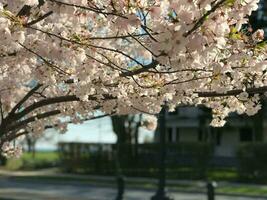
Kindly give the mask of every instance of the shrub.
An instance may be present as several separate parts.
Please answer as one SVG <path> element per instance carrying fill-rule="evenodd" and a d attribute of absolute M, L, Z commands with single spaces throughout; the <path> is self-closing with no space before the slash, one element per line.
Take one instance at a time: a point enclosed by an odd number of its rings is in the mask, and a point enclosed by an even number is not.
<path fill-rule="evenodd" d="M 239 164 L 238 171 L 239 176 L 241 180 L 251 180 L 251 179 L 260 181 L 265 180 L 267 179 L 267 143 L 246 143 L 248 144 L 243 144 L 239 146 L 237 155 L 238 157 Z"/>
<path fill-rule="evenodd" d="M 73 143 L 60 143 L 59 146 L 61 165 L 64 171 L 71 172 L 82 172 L 94 174 L 116 174 L 116 145 L 106 144 L 97 145 L 99 144 Z M 172 143 L 166 145 L 166 156 L 167 176 L 179 178 L 202 178 L 206 177 L 206 174 L 213 151 L 212 145 L 207 143 L 196 143 Z M 139 144 L 137 154 L 136 156 L 134 149 L 137 146 L 126 144 L 120 146 L 120 151 L 122 152 L 119 158 L 121 168 L 126 176 L 157 176 L 159 157 L 159 144 L 155 143 L 149 144 Z"/>

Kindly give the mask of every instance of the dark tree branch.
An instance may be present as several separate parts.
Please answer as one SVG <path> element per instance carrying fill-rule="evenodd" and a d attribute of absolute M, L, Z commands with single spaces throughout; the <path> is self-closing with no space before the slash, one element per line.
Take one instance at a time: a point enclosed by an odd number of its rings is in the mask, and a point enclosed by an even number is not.
<path fill-rule="evenodd" d="M 1 119 L 1 123 L 3 123 L 4 115 L 3 111 L 3 107 L 1 99 L 0 100 L 0 105 Z"/>
<path fill-rule="evenodd" d="M 70 74 L 66 72 L 59 67 L 50 62 L 45 58 L 36 52 L 32 50 L 20 43 L 17 43 L 21 46 L 26 50 L 33 54 L 42 60 L 45 64 L 53 69 L 60 74 L 69 75 L 70 75 Z"/>
<path fill-rule="evenodd" d="M 109 36 L 103 37 L 105 36 L 101 37 L 90 37 L 87 39 L 92 40 L 105 40 L 120 39 L 125 39 L 129 38 L 133 36 L 135 37 L 148 36 L 148 34 L 146 33 L 142 33 L 144 34 L 133 34 L 129 35 L 131 34 L 125 35 Z"/>
<path fill-rule="evenodd" d="M 22 132 L 15 134 L 11 134 L 4 138 L 5 139 L 1 142 L 10 141 L 11 141 L 15 139 L 20 136 L 25 135 L 30 133 L 26 131 L 22 131 Z M 52 111 L 37 115 L 34 118 L 38 117 L 38 119 L 41 119 L 53 116 L 61 113 L 59 110 L 55 110 L 56 111 Z M 103 118 L 108 116 L 112 116 L 115 112 L 114 112 L 110 114 L 106 114 L 93 117 L 89 118 L 82 119 L 83 123 L 85 121 L 88 121 Z M 52 124 L 54 125 L 49 125 L 45 126 L 45 130 L 46 129 L 56 128 L 59 124 Z M 20 124 L 24 126 L 25 126 L 29 123 L 34 121 L 36 121 L 32 119 L 32 117 L 28 119 L 27 120 L 28 122 L 24 124 Z M 69 121 L 65 123 L 71 124 L 72 122 L 73 121 Z M 18 123 L 16 127 L 13 128 L 16 128 L 20 127 Z M 12 127 L 12 130 L 10 127 L 10 131 L 14 130 Z M 24 120 L 25 123 L 27 121 L 25 120 Z M 57 113 L 58 111 L 60 112 L 58 113 Z"/>
<path fill-rule="evenodd" d="M 134 36 L 129 33 L 128 33 L 131 37 L 132 38 L 141 45 L 144 49 L 148 51 L 155 57 L 157 57 L 151 50 L 138 39 Z"/>
<path fill-rule="evenodd" d="M 35 27 L 27 27 L 27 28 L 42 32 L 42 33 L 46 34 L 50 36 L 52 36 L 61 40 L 64 41 L 74 44 L 77 44 L 83 46 L 92 48 L 99 49 L 106 51 L 108 51 L 120 54 L 124 56 L 130 60 L 143 67 L 146 67 L 143 64 L 136 59 L 124 52 L 118 49 L 115 49 L 102 46 L 92 45 L 94 44 L 85 43 L 70 39 L 63 37 L 54 33 L 49 32 Z M 26 49 L 29 51 L 35 54 L 36 54 L 36 53 L 29 49 Z M 38 56 L 40 57 L 41 56 L 37 54 L 37 57 Z M 42 60 L 42 57 L 41 58 Z"/>
<path fill-rule="evenodd" d="M 35 24 L 43 20 L 53 14 L 53 11 L 51 11 L 47 13 L 39 17 L 39 18 L 32 21 L 24 25 L 25 26 L 30 26 Z"/>
<path fill-rule="evenodd" d="M 146 26 L 142 25 L 141 26 L 142 28 L 146 33 L 154 42 L 159 42 L 152 36 L 154 35 L 148 32 L 150 31 L 148 31 Z"/>
<path fill-rule="evenodd" d="M 193 27 L 192 29 L 191 29 L 182 36 L 187 37 L 191 34 L 201 26 L 202 26 L 205 21 L 209 15 L 216 11 L 220 6 L 224 4 L 227 0 L 220 0 L 219 2 L 214 5 L 211 9 L 212 10 L 207 11 L 196 23 Z"/>
<path fill-rule="evenodd" d="M 31 6 L 27 5 L 24 5 L 21 9 L 16 16 L 19 17 L 26 16 L 30 16 L 31 12 Z"/>
<path fill-rule="evenodd" d="M 38 84 L 26 94 L 12 109 L 4 119 L 3 117 L 0 125 L 0 134 L 3 135 L 6 130 L 6 126 L 10 124 L 13 120 L 15 113 L 23 104 L 24 103 L 32 96 L 34 92 L 38 90 L 42 85 L 40 84 Z"/>
<path fill-rule="evenodd" d="M 264 87 L 254 88 L 249 88 L 244 91 L 244 90 L 239 89 L 227 91 L 226 93 L 219 93 L 214 91 L 212 92 L 195 92 L 197 93 L 199 97 L 220 97 L 231 96 L 235 96 L 241 94 L 243 92 L 247 92 L 249 94 L 261 94 L 267 92 L 267 86 L 262 86 Z"/>
<path fill-rule="evenodd" d="M 89 7 L 79 5 L 75 4 L 68 3 L 56 0 L 46 0 L 48 1 L 59 4 L 59 5 L 63 5 L 66 6 L 79 8 L 81 9 L 90 11 L 105 15 L 112 15 L 117 16 L 122 18 L 127 19 L 127 17 L 122 15 L 122 14 L 117 13 L 113 12 L 106 12 L 101 9 Z"/>
<path fill-rule="evenodd" d="M 224 4 L 227 0 L 220 0 L 219 2 L 214 5 L 211 9 L 212 10 L 207 11 L 195 24 L 192 29 L 191 29 L 182 36 L 187 37 L 200 27 L 205 21 L 208 16 L 217 10 L 220 6 Z M 155 68 L 157 64 L 160 64 L 156 61 L 153 61 L 152 63 L 146 66 L 141 66 L 143 67 L 139 69 L 131 72 L 122 73 L 121 76 L 123 77 L 136 75 L 141 73 L 146 72 L 150 69 L 153 68 Z M 147 30 L 145 26 L 142 26 L 142 27 L 151 38 L 156 42 L 158 41 L 153 37 L 152 36 Z"/>
<path fill-rule="evenodd" d="M 14 53 L 6 53 L 8 54 L 2 53 L 0 54 L 0 58 L 9 57 L 13 56 L 17 56 L 17 52 L 12 52 Z"/>
<path fill-rule="evenodd" d="M 81 119 L 82 122 L 93 120 L 100 119 L 106 117 L 111 116 L 116 113 L 114 112 L 110 114 L 105 114 L 93 117 L 85 118 Z M 57 127 L 59 124 L 55 124 L 46 126 L 45 125 L 45 129 L 48 129 Z M 70 121 L 68 121 L 64 123 L 72 124 L 74 122 Z"/>
<path fill-rule="evenodd" d="M 36 109 L 49 105 L 52 105 L 58 103 L 69 102 L 80 101 L 80 100 L 77 96 L 73 95 L 69 95 L 67 96 L 62 96 L 50 98 L 45 99 L 41 100 L 38 102 L 34 103 L 31 105 L 25 108 L 25 109 L 18 113 L 14 114 L 14 119 L 17 120 L 18 120 L 25 116 Z"/>
<path fill-rule="evenodd" d="M 42 119 L 56 115 L 61 113 L 60 110 L 53 110 L 55 111 L 51 111 L 39 114 L 36 115 L 28 118 L 24 120 L 20 121 L 19 122 L 7 127 L 6 132 L 12 131 L 23 127 L 32 122 Z"/>
<path fill-rule="evenodd" d="M 28 92 L 18 103 L 14 106 L 12 110 L 11 110 L 9 115 L 13 115 L 22 105 L 24 103 L 37 91 L 41 86 L 42 88 L 42 84 L 38 84 Z"/>
<path fill-rule="evenodd" d="M 120 74 L 121 77 L 125 77 L 130 76 L 137 75 L 141 73 L 147 72 L 149 69 L 156 68 L 156 67 L 159 63 L 158 61 L 154 60 L 153 59 L 151 63 L 147 65 L 142 65 L 144 66 L 140 68 L 132 71 L 125 72 Z"/>
<path fill-rule="evenodd" d="M 40 100 L 41 101 L 36 102 L 25 108 L 25 109 L 18 113 L 15 113 L 13 118 L 11 119 L 16 120 L 18 120 L 25 116 L 31 112 L 39 108 L 41 108 L 45 106 L 52 105 L 58 103 L 64 103 L 69 102 L 80 101 L 80 99 L 75 95 L 67 95 L 65 96 L 53 97 Z M 112 96 L 108 94 L 107 95 L 103 95 L 103 101 L 116 99 L 117 98 Z M 88 99 L 90 101 L 97 101 L 98 99 L 94 96 L 89 96 Z M 97 108 L 98 107 L 94 108 L 97 109 Z"/>

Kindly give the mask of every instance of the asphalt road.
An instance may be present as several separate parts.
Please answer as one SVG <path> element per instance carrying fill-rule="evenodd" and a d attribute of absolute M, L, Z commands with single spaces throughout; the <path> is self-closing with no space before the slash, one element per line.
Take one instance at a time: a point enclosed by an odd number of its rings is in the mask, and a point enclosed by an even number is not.
<path fill-rule="evenodd" d="M 18 180 L 12 178 L 0 177 L 0 200 L 111 200 L 115 199 L 116 194 L 116 190 L 112 188 L 102 187 L 97 187 L 83 184 L 71 183 L 50 183 L 42 181 Z M 149 200 L 155 192 L 147 190 L 126 190 L 125 195 L 125 200 Z M 176 193 L 171 193 L 175 200 L 207 200 L 206 196 L 204 194 Z M 244 197 L 222 196 L 216 196 L 216 200 L 267 200 L 267 198 L 252 198 Z"/>

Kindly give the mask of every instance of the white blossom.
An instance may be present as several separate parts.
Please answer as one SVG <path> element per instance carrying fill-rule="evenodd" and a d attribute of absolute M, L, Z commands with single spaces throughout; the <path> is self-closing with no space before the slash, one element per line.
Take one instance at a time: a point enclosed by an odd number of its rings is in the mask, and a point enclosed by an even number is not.
<path fill-rule="evenodd" d="M 154 131 L 156 129 L 157 125 L 157 118 L 155 116 L 149 115 L 145 115 L 142 123 L 145 128 L 151 131 Z"/>
<path fill-rule="evenodd" d="M 177 0 L 157 0 L 125 1 L 91 0 L 90 5 L 100 9 L 83 9 L 89 5 L 87 0 L 65 0 L 61 2 L 45 1 L 40 5 L 38 0 L 18 0 L 14 1 L 0 0 L 0 96 L 3 117 L 9 122 L 0 132 L 1 138 L 6 154 L 20 154 L 20 148 L 11 145 L 16 131 L 24 131 L 40 136 L 47 126 L 55 126 L 63 134 L 67 129 L 67 124 L 58 119 L 68 119 L 72 122 L 79 123 L 86 119 L 93 117 L 96 110 L 106 114 L 125 114 L 148 113 L 157 114 L 166 100 L 171 109 L 181 105 L 205 105 L 213 110 L 212 126 L 224 126 L 231 111 L 240 114 L 254 115 L 261 109 L 260 96 L 249 92 L 267 85 L 266 67 L 267 49 L 263 41 L 264 34 L 263 30 L 257 30 L 252 34 L 246 34 L 240 29 L 248 22 L 247 18 L 257 7 L 258 0 L 236 1 L 216 6 L 216 2 L 208 0 L 199 1 Z M 147 117 L 143 124 L 150 130 L 156 129 L 156 117 Z M 209 16 L 202 20 L 203 14 L 211 10 Z M 146 15 L 137 14 L 139 10 L 145 11 Z"/>

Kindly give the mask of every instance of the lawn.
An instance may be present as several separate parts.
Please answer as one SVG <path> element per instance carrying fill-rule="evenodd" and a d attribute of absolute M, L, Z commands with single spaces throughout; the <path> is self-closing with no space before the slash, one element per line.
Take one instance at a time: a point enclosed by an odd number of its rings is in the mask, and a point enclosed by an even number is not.
<path fill-rule="evenodd" d="M 48 168 L 58 166 L 59 161 L 59 157 L 57 152 L 50 151 L 48 152 L 44 151 L 40 151 L 35 153 L 35 156 L 32 155 L 32 153 L 28 153 L 26 152 L 19 158 L 14 158 L 8 159 L 5 168 L 9 170 L 33 170 L 37 169 Z"/>
<path fill-rule="evenodd" d="M 234 186 L 230 186 L 224 185 L 226 186 L 219 187 L 218 186 L 217 191 L 218 193 L 229 194 L 244 195 L 259 196 L 266 196 L 267 194 L 267 186 L 246 185 Z"/>
<path fill-rule="evenodd" d="M 237 181 L 239 178 L 238 174 L 237 169 L 233 168 L 216 168 L 208 170 L 207 175 L 207 176 L 209 180 L 226 181 Z"/>

